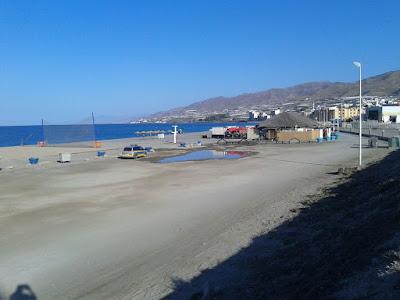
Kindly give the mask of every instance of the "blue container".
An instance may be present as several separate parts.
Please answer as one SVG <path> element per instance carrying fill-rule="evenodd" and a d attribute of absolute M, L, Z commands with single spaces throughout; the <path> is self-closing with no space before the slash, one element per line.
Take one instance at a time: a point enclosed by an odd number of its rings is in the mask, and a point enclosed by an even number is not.
<path fill-rule="evenodd" d="M 317 137 L 316 142 L 319 143 L 323 142 L 323 138 L 318 138 Z"/>
<path fill-rule="evenodd" d="M 104 151 L 98 151 L 97 154 L 98 157 L 104 157 L 106 152 Z"/>
<path fill-rule="evenodd" d="M 38 164 L 39 160 L 39 158 L 32 157 L 28 159 L 28 160 L 31 165 L 34 165 Z"/>
<path fill-rule="evenodd" d="M 334 136 L 331 136 L 331 140 L 334 141 L 336 140 L 336 136 L 332 135 Z"/>

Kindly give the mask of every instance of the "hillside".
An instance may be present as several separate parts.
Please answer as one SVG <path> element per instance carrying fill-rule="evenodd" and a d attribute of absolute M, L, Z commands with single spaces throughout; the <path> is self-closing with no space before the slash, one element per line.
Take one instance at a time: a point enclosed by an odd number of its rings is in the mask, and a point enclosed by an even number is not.
<path fill-rule="evenodd" d="M 232 97 L 216 97 L 197 102 L 185 107 L 177 108 L 152 115 L 154 117 L 166 116 L 183 112 L 189 110 L 195 110 L 199 112 L 220 112 L 227 108 L 234 109 L 241 107 L 249 107 L 263 105 L 277 105 L 295 100 L 299 102 L 308 98 L 312 100 L 327 99 L 342 97 L 354 96 L 358 95 L 358 82 L 347 83 L 343 82 L 325 82 L 310 82 L 286 88 L 276 88 L 254 93 L 248 93 Z M 368 78 L 363 80 L 363 93 L 366 95 L 383 96 L 400 96 L 400 71 L 393 71 Z"/>

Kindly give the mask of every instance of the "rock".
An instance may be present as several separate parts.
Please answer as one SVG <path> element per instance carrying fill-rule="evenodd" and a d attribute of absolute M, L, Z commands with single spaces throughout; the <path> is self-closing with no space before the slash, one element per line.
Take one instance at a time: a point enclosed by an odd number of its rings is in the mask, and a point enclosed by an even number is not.
<path fill-rule="evenodd" d="M 338 174 L 349 175 L 350 175 L 357 171 L 358 169 L 358 167 L 342 167 L 338 169 Z"/>

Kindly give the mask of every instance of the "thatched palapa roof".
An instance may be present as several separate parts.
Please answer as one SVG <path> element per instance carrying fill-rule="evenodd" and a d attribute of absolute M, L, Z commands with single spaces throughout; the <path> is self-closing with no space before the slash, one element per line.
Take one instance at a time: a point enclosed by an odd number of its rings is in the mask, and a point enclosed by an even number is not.
<path fill-rule="evenodd" d="M 319 124 L 311 119 L 306 117 L 299 113 L 291 112 L 284 112 L 275 116 L 270 119 L 264 121 L 259 124 L 258 128 L 276 129 L 283 128 L 318 128 Z"/>

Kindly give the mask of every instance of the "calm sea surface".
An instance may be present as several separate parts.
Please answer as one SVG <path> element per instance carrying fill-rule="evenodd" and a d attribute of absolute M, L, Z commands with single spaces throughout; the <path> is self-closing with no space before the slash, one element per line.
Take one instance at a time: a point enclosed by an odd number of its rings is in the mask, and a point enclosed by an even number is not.
<path fill-rule="evenodd" d="M 57 125 L 37 126 L 0 126 L 0 147 L 8 146 L 27 145 L 37 144 L 38 141 L 45 140 L 50 144 L 65 143 L 83 141 L 101 140 L 127 138 L 139 136 L 135 132 L 141 131 L 162 130 L 168 131 L 172 130 L 172 124 L 96 124 L 94 130 L 92 125 Z M 218 126 L 237 125 L 242 126 L 256 124 L 254 123 L 190 123 L 186 124 L 179 124 L 177 129 L 182 129 L 184 133 L 208 131 L 212 127 Z"/>

